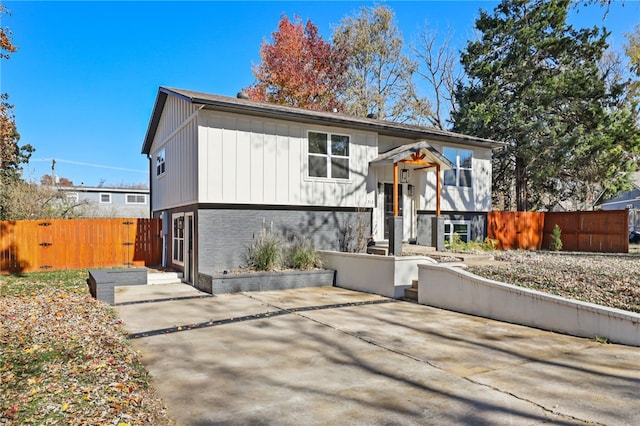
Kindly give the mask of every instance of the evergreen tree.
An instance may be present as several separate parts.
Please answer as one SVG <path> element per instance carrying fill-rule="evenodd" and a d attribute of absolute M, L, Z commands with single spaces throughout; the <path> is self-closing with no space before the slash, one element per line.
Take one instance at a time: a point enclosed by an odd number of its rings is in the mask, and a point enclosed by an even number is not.
<path fill-rule="evenodd" d="M 479 39 L 468 43 L 461 61 L 468 79 L 457 86 L 456 93 L 460 108 L 452 115 L 455 131 L 506 142 L 508 147 L 494 153 L 493 170 L 494 202 L 502 208 L 529 210 L 549 208 L 559 202 L 572 200 L 576 208 L 586 208 L 603 189 L 613 194 L 629 185 L 629 171 L 635 170 L 636 158 L 640 149 L 640 139 L 633 115 L 634 106 L 619 104 L 626 83 L 608 84 L 599 66 L 606 49 L 608 32 L 603 28 L 576 29 L 567 23 L 568 12 L 572 4 L 570 0 L 503 0 L 491 14 L 482 10 L 475 26 L 480 35 Z"/>

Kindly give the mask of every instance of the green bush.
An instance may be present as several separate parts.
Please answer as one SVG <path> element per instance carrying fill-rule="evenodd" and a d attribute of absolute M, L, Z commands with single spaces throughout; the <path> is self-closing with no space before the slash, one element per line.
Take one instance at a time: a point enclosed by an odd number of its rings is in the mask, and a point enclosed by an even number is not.
<path fill-rule="evenodd" d="M 291 269 L 307 270 L 322 266 L 321 260 L 317 252 L 309 242 L 305 240 L 296 240 L 290 248 L 288 249 L 287 264 Z"/>
<path fill-rule="evenodd" d="M 263 227 L 258 236 L 247 249 L 246 259 L 248 267 L 260 271 L 272 271 L 281 266 L 282 256 L 282 241 L 277 235 Z"/>
<path fill-rule="evenodd" d="M 557 223 L 554 228 L 552 233 L 550 245 L 550 249 L 555 251 L 559 251 L 562 249 L 563 245 L 561 237 L 561 229 Z"/>
<path fill-rule="evenodd" d="M 497 240 L 486 238 L 484 242 L 477 241 L 473 240 L 469 242 L 464 242 L 458 234 L 454 233 L 450 241 L 447 246 L 447 248 L 453 251 L 463 252 L 486 251 L 495 251 L 497 243 Z"/>

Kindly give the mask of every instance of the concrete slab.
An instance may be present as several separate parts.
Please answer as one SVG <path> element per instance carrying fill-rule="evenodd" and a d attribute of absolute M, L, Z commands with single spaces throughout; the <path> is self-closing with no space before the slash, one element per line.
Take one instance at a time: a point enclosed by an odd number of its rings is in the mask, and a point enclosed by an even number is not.
<path fill-rule="evenodd" d="M 203 299 L 187 299 L 115 306 L 130 332 L 153 331 L 172 325 L 174 330 L 131 340 L 134 347 L 142 352 L 143 360 L 176 420 L 182 425 L 237 424 L 567 424 L 640 424 L 640 351 L 634 348 L 580 339 L 332 287 L 232 294 Z M 142 301 L 154 295 L 137 294 Z"/>

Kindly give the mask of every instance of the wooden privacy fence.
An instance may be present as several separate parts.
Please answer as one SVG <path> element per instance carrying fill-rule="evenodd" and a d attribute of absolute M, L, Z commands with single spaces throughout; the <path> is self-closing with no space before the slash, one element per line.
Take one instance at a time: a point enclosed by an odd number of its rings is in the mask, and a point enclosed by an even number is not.
<path fill-rule="evenodd" d="M 627 210 L 610 210 L 606 211 L 562 212 L 505 212 L 497 211 L 489 212 L 487 220 L 488 237 L 497 241 L 497 248 L 504 250 L 518 249 L 531 250 L 549 249 L 552 238 L 553 229 L 557 223 L 561 230 L 562 250 L 571 251 L 596 252 L 625 253 L 629 251 L 628 214 Z"/>
<path fill-rule="evenodd" d="M 160 219 L 120 218 L 116 219 L 59 219 L 11 221 L 0 221 L 0 273 L 11 273 L 71 269 L 78 269 L 104 267 L 122 267 L 152 265 L 160 265 L 162 252 L 161 241 L 162 224 Z"/>

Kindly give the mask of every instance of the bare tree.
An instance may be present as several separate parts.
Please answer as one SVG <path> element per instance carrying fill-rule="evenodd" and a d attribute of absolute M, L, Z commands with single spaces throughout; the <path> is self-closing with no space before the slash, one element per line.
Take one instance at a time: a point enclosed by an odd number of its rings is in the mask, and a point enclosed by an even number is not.
<path fill-rule="evenodd" d="M 432 92 L 431 100 L 432 112 L 427 118 L 430 124 L 437 128 L 445 130 L 449 115 L 457 110 L 454 97 L 455 86 L 460 77 L 457 65 L 458 59 L 455 50 L 450 46 L 452 33 L 450 29 L 442 42 L 438 44 L 438 32 L 430 28 L 429 23 L 425 22 L 423 29 L 412 46 L 413 51 L 418 63 L 416 74 L 425 81 Z"/>

